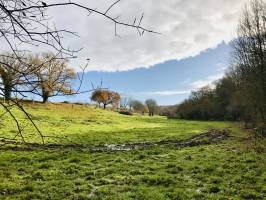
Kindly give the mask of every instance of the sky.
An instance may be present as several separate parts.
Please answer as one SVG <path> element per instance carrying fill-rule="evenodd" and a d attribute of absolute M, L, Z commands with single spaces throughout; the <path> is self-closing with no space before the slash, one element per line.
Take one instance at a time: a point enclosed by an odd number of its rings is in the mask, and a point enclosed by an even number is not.
<path fill-rule="evenodd" d="M 222 77 L 225 70 L 228 66 L 230 49 L 229 43 L 236 37 L 237 24 L 244 6 L 249 0 L 129 0 L 122 0 L 106 13 L 109 17 L 113 17 L 122 22 L 133 23 L 134 19 L 138 22 L 142 15 L 144 16 L 141 25 L 146 28 L 161 33 L 157 34 L 145 33 L 141 38 L 135 29 L 121 26 L 117 26 L 117 37 L 115 33 L 115 27 L 113 22 L 94 13 L 88 16 L 88 12 L 79 8 L 72 7 L 56 8 L 49 9 L 48 14 L 52 17 L 50 23 L 55 23 L 58 29 L 65 29 L 77 32 L 79 37 L 66 34 L 62 40 L 63 44 L 72 49 L 82 49 L 77 55 L 77 59 L 71 60 L 69 65 L 79 71 L 81 67 L 86 65 L 87 59 L 91 59 L 86 69 L 85 79 L 81 90 L 90 90 L 92 81 L 96 86 L 103 79 L 103 86 L 110 89 L 143 101 L 147 98 L 154 98 L 162 105 L 178 104 L 187 97 L 191 91 L 210 83 Z M 105 12 L 115 0 L 71 0 L 99 11 Z M 83 94 L 66 100 L 74 101 L 89 102 L 89 94 Z M 64 0 L 44 0 L 48 3 L 66 2 Z M 56 98 L 52 100 L 63 100 Z"/>
<path fill-rule="evenodd" d="M 58 29 L 66 29 L 78 32 L 79 38 L 66 35 L 63 41 L 65 45 L 73 49 L 77 49 L 84 48 L 78 55 L 78 59 L 72 61 L 71 65 L 77 69 L 81 66 L 84 66 L 87 58 L 89 58 L 90 62 L 87 68 L 88 71 L 125 71 L 140 68 L 148 68 L 160 63 L 171 60 L 178 60 L 199 55 L 203 51 L 210 48 L 214 48 L 223 41 L 227 43 L 231 41 L 236 35 L 237 24 L 244 6 L 248 0 L 144 0 L 122 0 L 107 13 L 111 17 L 117 17 L 119 21 L 132 24 L 136 16 L 137 23 L 143 12 L 142 26 L 148 29 L 156 31 L 162 34 L 155 34 L 145 33 L 141 38 L 135 29 L 121 26 L 117 26 L 117 33 L 121 37 L 115 36 L 115 28 L 114 23 L 103 17 L 93 13 L 88 17 L 86 11 L 73 7 L 64 7 L 63 13 L 61 8 L 53 9 L 48 9 Z M 104 12 L 116 0 L 72 0 L 94 9 Z M 61 2 L 64 0 L 48 0 L 52 2 Z"/>
<path fill-rule="evenodd" d="M 94 71 L 88 72 L 84 75 L 84 79 L 81 91 L 86 91 L 92 88 L 91 83 L 96 87 L 100 85 L 102 80 L 102 87 L 110 89 L 119 92 L 122 96 L 126 96 L 144 101 L 149 98 L 153 98 L 161 105 L 174 105 L 179 103 L 189 96 L 190 92 L 206 85 L 212 85 L 217 80 L 223 77 L 230 63 L 230 53 L 232 50 L 229 44 L 222 42 L 217 47 L 203 51 L 200 55 L 180 60 L 172 60 L 159 64 L 153 66 L 149 68 L 140 68 L 132 70 L 116 72 L 104 72 Z M 55 98 L 56 101 L 61 101 L 65 100 L 69 101 L 90 103 L 89 94 L 85 93 L 67 98 Z"/>

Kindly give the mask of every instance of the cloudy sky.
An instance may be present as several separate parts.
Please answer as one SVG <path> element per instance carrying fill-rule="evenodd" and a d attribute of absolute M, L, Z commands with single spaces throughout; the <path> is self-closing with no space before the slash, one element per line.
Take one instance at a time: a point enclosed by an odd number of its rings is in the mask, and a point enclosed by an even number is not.
<path fill-rule="evenodd" d="M 103 17 L 93 14 L 88 17 L 86 12 L 75 8 L 54 9 L 49 10 L 58 27 L 66 28 L 78 32 L 80 37 L 65 37 L 64 41 L 69 47 L 77 49 L 83 47 L 77 60 L 71 61 L 71 65 L 77 69 L 80 65 L 84 65 L 86 58 L 90 58 L 84 89 L 90 89 L 90 81 L 98 82 L 103 78 L 104 85 L 110 88 L 143 100 L 150 97 L 157 99 L 160 104 L 175 104 L 187 97 L 190 91 L 220 78 L 228 66 L 228 60 L 230 49 L 228 44 L 235 36 L 238 19 L 247 0 L 131 0 L 123 0 L 108 12 L 111 17 L 118 17 L 119 21 L 132 23 L 136 16 L 138 20 L 144 12 L 142 25 L 146 28 L 160 32 L 160 35 L 147 33 L 140 37 L 136 30 L 121 26 L 117 26 L 117 32 L 121 37 L 115 37 L 114 24 Z M 115 0 L 72 0 L 104 12 Z M 77 101 L 86 101 L 88 97 L 76 97 Z"/>
<path fill-rule="evenodd" d="M 178 61 L 174 60 L 167 61 L 163 63 L 155 65 L 149 68 L 139 68 L 134 70 L 115 72 L 106 72 L 94 71 L 86 73 L 82 90 L 87 90 L 91 88 L 91 81 L 95 86 L 100 85 L 101 80 L 103 80 L 103 86 L 117 91 L 121 93 L 143 101 L 148 98 L 154 98 L 162 105 L 171 105 L 179 103 L 187 97 L 192 90 L 210 84 L 214 81 L 222 77 L 228 65 L 229 55 L 231 50 L 230 46 L 224 43 L 220 43 L 215 49 L 208 49 L 197 56 L 184 59 Z M 54 99 L 60 101 L 65 100 L 79 102 L 89 102 L 89 94 L 85 93 L 72 97 L 72 96 L 67 99 L 58 98 Z"/>

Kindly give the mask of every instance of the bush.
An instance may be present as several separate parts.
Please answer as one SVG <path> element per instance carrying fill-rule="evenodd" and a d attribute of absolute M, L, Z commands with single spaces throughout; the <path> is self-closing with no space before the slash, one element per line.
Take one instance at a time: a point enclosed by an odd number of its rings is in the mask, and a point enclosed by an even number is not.
<path fill-rule="evenodd" d="M 121 110 L 119 113 L 123 115 L 131 115 L 129 116 L 133 115 L 133 113 L 129 111 L 125 110 Z"/>

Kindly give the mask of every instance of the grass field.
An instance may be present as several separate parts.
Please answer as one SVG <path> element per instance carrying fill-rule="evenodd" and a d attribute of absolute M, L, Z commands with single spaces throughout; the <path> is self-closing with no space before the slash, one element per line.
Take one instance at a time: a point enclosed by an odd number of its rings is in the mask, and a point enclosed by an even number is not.
<path fill-rule="evenodd" d="M 26 107 L 44 134 L 46 143 L 63 144 L 57 148 L 36 148 L 32 149 L 16 148 L 12 145 L 8 145 L 0 149 L 0 199 L 136 199 L 140 200 L 145 199 L 155 200 L 160 199 L 264 199 L 266 195 L 266 155 L 265 151 L 259 153 L 255 151 L 253 143 L 247 138 L 248 134 L 240 129 L 237 124 L 226 122 L 208 122 L 173 120 L 168 120 L 163 117 L 151 117 L 138 115 L 126 116 L 110 111 L 106 111 L 89 106 L 65 104 L 52 104 L 44 105 L 35 104 Z M 67 146 L 66 144 L 81 144 L 87 147 L 108 144 L 120 144 L 138 142 L 185 139 L 213 128 L 218 129 L 230 129 L 230 138 L 215 144 L 182 148 L 178 148 L 173 145 L 165 147 L 157 146 L 139 150 L 112 152 L 89 152 Z M 24 129 L 26 142 L 41 143 L 40 138 L 23 114 L 15 110 Z M 13 121 L 6 115 L 4 120 L 0 121 L 0 137 L 13 137 L 16 133 L 16 127 Z"/>

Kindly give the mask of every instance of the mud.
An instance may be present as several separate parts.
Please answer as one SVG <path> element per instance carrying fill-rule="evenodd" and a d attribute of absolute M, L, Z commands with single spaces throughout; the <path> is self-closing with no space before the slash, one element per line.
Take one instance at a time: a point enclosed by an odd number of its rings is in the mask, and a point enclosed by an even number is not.
<path fill-rule="evenodd" d="M 224 140 L 230 136 L 228 135 L 230 135 L 228 130 L 211 130 L 209 131 L 201 134 L 195 135 L 187 139 L 181 140 L 165 140 L 153 142 L 133 143 L 122 144 L 116 145 L 110 145 L 100 146 L 92 148 L 92 151 L 127 151 L 141 149 L 147 148 L 155 146 L 173 146 L 178 148 L 191 147 L 201 145 L 206 145 L 218 142 L 222 140 Z"/>
<path fill-rule="evenodd" d="M 1 149 L 8 149 L 20 151 L 30 151 L 38 149 L 42 150 L 65 149 L 72 150 L 76 150 L 90 152 L 107 152 L 128 151 L 149 148 L 156 146 L 164 147 L 168 146 L 172 146 L 178 148 L 190 147 L 202 145 L 207 145 L 219 142 L 226 139 L 230 136 L 230 130 L 217 130 L 213 129 L 201 134 L 194 135 L 188 139 L 178 140 L 171 140 L 151 141 L 135 143 L 115 144 L 111 144 L 95 146 L 88 146 L 80 144 L 38 144 L 34 143 L 27 144 L 23 144 L 12 141 L 9 142 L 5 140 L 6 145 Z"/>

